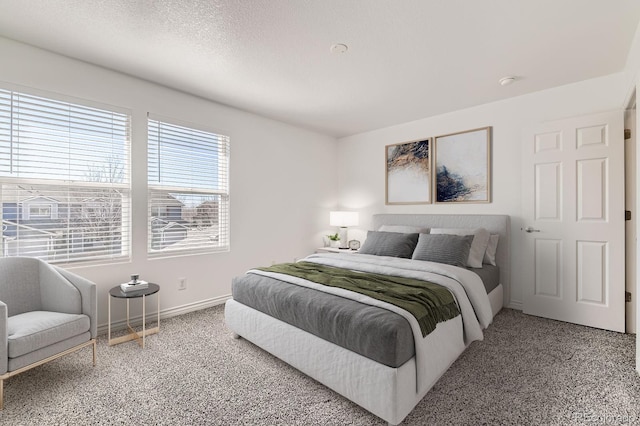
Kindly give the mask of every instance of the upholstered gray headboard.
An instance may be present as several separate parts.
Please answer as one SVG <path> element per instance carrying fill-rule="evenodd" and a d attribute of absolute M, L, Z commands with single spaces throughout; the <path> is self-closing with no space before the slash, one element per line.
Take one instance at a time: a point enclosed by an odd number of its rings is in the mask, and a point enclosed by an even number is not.
<path fill-rule="evenodd" d="M 482 227 L 488 230 L 492 234 L 499 234 L 500 236 L 496 256 L 496 263 L 500 268 L 501 283 L 505 289 L 510 289 L 510 217 L 507 215 L 456 215 L 434 214 L 377 214 L 373 216 L 373 229 L 377 230 L 383 225 L 401 225 L 414 226 L 424 228 L 475 228 Z"/>

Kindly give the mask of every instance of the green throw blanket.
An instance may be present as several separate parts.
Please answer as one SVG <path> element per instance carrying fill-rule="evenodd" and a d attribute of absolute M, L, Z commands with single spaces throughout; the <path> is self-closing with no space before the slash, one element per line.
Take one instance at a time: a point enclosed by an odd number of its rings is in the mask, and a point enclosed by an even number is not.
<path fill-rule="evenodd" d="M 440 285 L 421 280 L 377 274 L 351 271 L 346 269 L 321 265 L 309 262 L 300 262 L 274 265 L 270 267 L 256 268 L 264 271 L 285 274 L 328 286 L 340 288 L 355 292 L 389 303 L 406 310 L 414 316 L 420 326 L 423 337 L 433 331 L 437 324 L 456 317 L 460 312 L 453 296 L 448 289 Z"/>

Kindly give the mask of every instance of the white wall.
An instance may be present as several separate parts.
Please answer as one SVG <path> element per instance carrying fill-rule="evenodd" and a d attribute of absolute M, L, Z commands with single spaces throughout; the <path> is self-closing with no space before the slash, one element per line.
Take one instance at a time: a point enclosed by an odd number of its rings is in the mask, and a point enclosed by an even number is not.
<path fill-rule="evenodd" d="M 0 85 L 5 82 L 131 109 L 133 118 L 132 126 L 133 262 L 107 266 L 74 268 L 73 271 L 97 283 L 100 325 L 107 324 L 107 290 L 113 286 L 128 279 L 130 273 L 139 273 L 143 279 L 161 284 L 161 310 L 172 312 L 188 306 L 219 302 L 231 293 L 231 279 L 254 266 L 269 265 L 273 261 L 289 261 L 310 253 L 320 244 L 328 226 L 328 213 L 337 203 L 337 176 L 330 171 L 338 152 L 335 139 L 211 102 L 122 74 L 74 60 L 0 37 L 0 55 L 3 59 L 0 69 Z M 227 253 L 148 260 L 146 256 L 146 112 L 212 127 L 231 136 L 231 251 Z M 187 290 L 177 291 L 177 277 L 187 277 Z M 115 319 L 122 319 L 124 310 L 114 309 Z"/>
<path fill-rule="evenodd" d="M 525 128 L 541 122 L 608 110 L 622 109 L 624 99 L 628 91 L 628 77 L 624 72 L 510 99 L 420 120 L 340 139 L 338 147 L 339 157 L 339 207 L 359 210 L 361 214 L 361 225 L 358 230 L 350 230 L 350 238 L 364 239 L 364 232 L 370 225 L 371 215 L 375 213 L 404 213 L 509 214 L 512 220 L 512 266 L 511 289 L 507 289 L 506 294 L 510 307 L 522 309 L 522 290 L 518 275 L 522 261 L 521 153 L 522 133 Z M 385 145 L 436 136 L 486 126 L 493 126 L 492 151 L 492 202 L 488 204 L 394 206 L 385 206 Z"/>

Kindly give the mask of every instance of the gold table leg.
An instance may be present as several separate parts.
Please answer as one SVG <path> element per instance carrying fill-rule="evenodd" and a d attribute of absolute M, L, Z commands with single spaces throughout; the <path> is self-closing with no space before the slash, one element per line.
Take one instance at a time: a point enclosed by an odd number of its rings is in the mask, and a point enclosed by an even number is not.
<path fill-rule="evenodd" d="M 127 299 L 127 309 L 126 324 L 129 334 L 127 335 L 111 339 L 111 295 L 109 298 L 108 305 L 109 303 L 108 324 L 108 344 L 111 346 L 132 340 L 136 340 L 139 345 L 144 349 L 146 344 L 145 339 L 147 335 L 157 334 L 159 332 L 160 316 L 160 305 L 159 292 L 156 293 L 157 301 L 157 326 L 149 329 L 146 328 L 146 295 L 142 296 L 142 332 L 136 332 L 130 324 L 130 307 L 129 303 L 130 299 Z"/>

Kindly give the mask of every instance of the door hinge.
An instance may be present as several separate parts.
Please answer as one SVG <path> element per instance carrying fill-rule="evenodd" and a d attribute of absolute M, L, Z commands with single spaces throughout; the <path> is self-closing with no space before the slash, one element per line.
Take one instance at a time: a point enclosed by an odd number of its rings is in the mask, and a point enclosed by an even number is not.
<path fill-rule="evenodd" d="M 630 221 L 631 219 L 631 211 L 627 210 L 625 210 L 625 219 L 626 221 Z"/>
<path fill-rule="evenodd" d="M 624 129 L 624 139 L 626 140 L 631 139 L 631 130 L 629 129 Z"/>
<path fill-rule="evenodd" d="M 625 302 L 631 302 L 632 297 L 630 292 L 626 291 L 625 292 Z"/>

